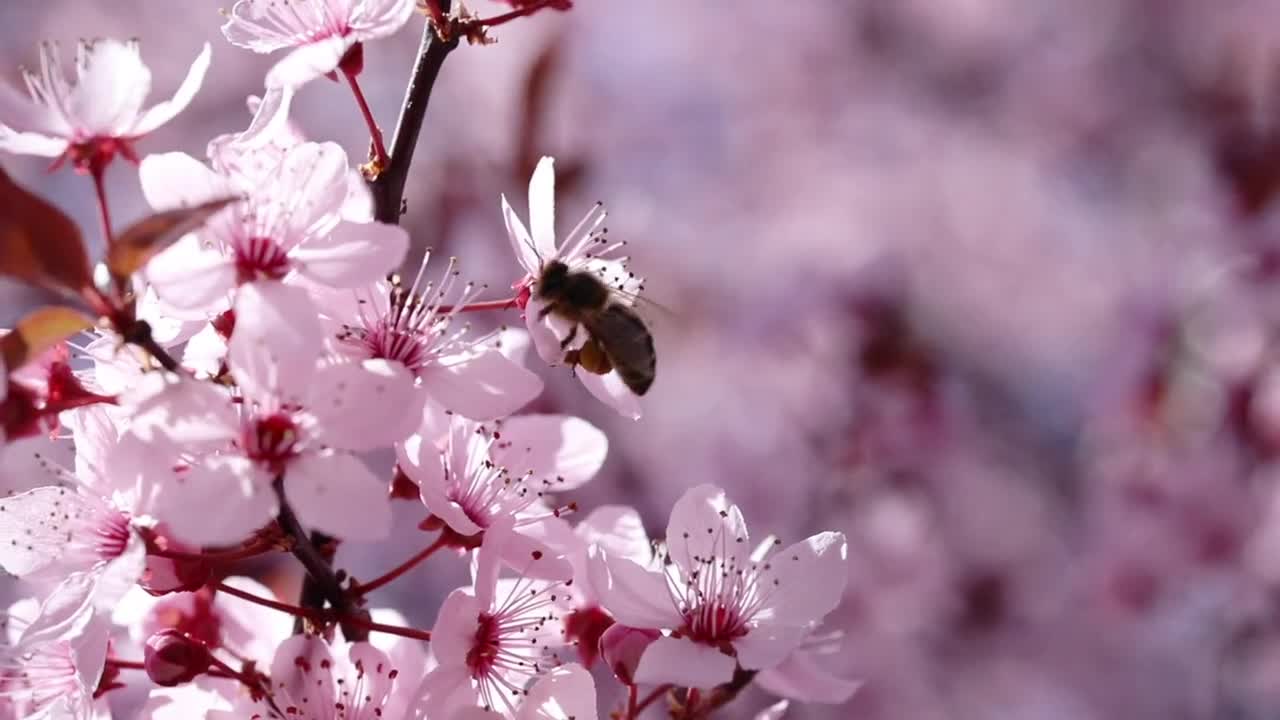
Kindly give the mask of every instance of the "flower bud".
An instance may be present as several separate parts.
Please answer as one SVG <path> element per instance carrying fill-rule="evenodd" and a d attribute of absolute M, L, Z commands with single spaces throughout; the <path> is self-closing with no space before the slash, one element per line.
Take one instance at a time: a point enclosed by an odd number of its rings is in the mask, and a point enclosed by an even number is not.
<path fill-rule="evenodd" d="M 212 657 L 206 645 L 175 630 L 169 629 L 153 634 L 146 642 L 144 653 L 144 667 L 150 679 L 160 686 L 173 686 L 188 682 L 208 670 Z"/>
<path fill-rule="evenodd" d="M 650 644 L 661 636 L 658 631 L 650 629 L 641 629 L 615 624 L 605 631 L 600 640 L 601 653 L 606 663 L 617 679 L 625 685 L 633 685 L 634 674 L 644 652 Z"/>

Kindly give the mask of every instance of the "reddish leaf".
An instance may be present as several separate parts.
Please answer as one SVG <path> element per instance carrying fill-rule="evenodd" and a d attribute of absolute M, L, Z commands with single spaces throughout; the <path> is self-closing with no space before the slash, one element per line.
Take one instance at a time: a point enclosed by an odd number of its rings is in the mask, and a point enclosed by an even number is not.
<path fill-rule="evenodd" d="M 140 268 L 154 255 L 171 245 L 183 236 L 199 228 L 214 214 L 237 200 L 237 198 L 222 198 L 187 208 L 179 208 L 154 214 L 135 223 L 122 232 L 108 250 L 106 263 L 110 271 L 118 277 L 127 277 Z"/>
<path fill-rule="evenodd" d="M 0 168 L 0 275 L 12 277 L 37 286 L 77 293 L 92 285 L 92 272 L 79 230 L 73 221 L 58 209 L 15 183 Z"/>
<path fill-rule="evenodd" d="M 71 308 L 59 306 L 47 306 L 34 311 L 19 321 L 13 330 L 0 337 L 0 355 L 6 368 L 12 370 L 22 366 L 56 344 L 94 324 L 91 318 Z"/>

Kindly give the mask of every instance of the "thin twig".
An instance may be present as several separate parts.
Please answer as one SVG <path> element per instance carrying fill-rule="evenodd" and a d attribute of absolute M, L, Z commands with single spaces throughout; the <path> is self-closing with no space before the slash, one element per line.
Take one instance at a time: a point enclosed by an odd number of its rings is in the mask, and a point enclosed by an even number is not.
<path fill-rule="evenodd" d="M 326 600 L 338 614 L 345 638 L 350 642 L 365 641 L 369 632 L 349 619 L 364 616 L 366 612 L 359 608 L 342 586 L 328 561 L 321 553 L 303 528 L 286 500 L 283 489 L 283 475 L 275 479 L 274 488 L 279 499 L 280 508 L 277 520 L 285 534 L 293 540 L 292 552 L 306 570 L 313 592 L 308 593 L 308 584 L 305 580 L 300 605 L 306 608 L 320 609 Z M 295 623 L 295 631 L 300 629 Z"/>
<path fill-rule="evenodd" d="M 387 223 L 398 224 L 405 185 L 432 91 L 444 60 L 458 45 L 458 33 L 445 32 L 449 39 L 443 41 L 432 23 L 425 23 L 422 40 L 411 79 L 407 89 L 393 139 L 388 166 L 369 184 L 374 198 L 376 220 Z M 448 17 L 452 0 L 440 0 L 437 4 L 442 15 Z"/>

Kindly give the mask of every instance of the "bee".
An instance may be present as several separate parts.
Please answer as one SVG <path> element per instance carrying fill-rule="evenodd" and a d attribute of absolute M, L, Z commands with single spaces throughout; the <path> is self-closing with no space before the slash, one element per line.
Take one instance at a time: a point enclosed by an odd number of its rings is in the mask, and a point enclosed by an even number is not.
<path fill-rule="evenodd" d="M 594 273 L 583 270 L 571 270 L 563 261 L 551 260 L 542 267 L 536 283 L 536 297 L 546 304 L 539 312 L 539 320 L 552 313 L 574 325 L 560 344 L 565 351 L 565 363 L 600 376 L 615 369 L 627 387 L 638 396 L 646 393 L 655 378 L 656 355 L 652 336 L 644 322 L 632 308 L 616 299 L 613 290 Z M 589 336 L 579 349 L 567 349 L 576 338 L 580 325 Z"/>

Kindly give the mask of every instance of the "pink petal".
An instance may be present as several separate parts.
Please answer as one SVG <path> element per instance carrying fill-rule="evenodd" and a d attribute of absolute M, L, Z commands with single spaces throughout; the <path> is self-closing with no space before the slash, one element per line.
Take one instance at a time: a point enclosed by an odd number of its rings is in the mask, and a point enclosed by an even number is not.
<path fill-rule="evenodd" d="M 227 180 L 193 157 L 180 152 L 147 155 L 139 164 L 139 180 L 145 198 L 153 210 L 159 211 L 193 206 L 232 194 L 232 188 Z"/>
<path fill-rule="evenodd" d="M 168 313 L 180 319 L 205 319 L 226 303 L 227 295 L 236 285 L 236 273 L 233 260 L 219 250 L 203 247 L 198 236 L 191 233 L 150 259 L 142 273 Z"/>
<path fill-rule="evenodd" d="M 770 624 L 763 624 L 752 628 L 745 635 L 732 641 L 739 662 L 746 670 L 760 670 L 775 667 L 800 646 L 811 631 L 809 627 L 785 626 Z"/>
<path fill-rule="evenodd" d="M 64 440 L 55 440 L 44 434 L 19 440 L 5 445 L 0 431 L 0 496 L 9 495 L 44 486 L 63 484 L 68 481 L 62 468 L 71 467 L 74 462 L 74 445 Z M 0 370 L 4 362 L 0 360 Z"/>
<path fill-rule="evenodd" d="M 267 88 L 256 109 L 248 127 L 235 138 L 235 143 L 246 148 L 262 148 L 289 132 L 289 113 L 295 89 L 288 87 L 277 88 Z"/>
<path fill-rule="evenodd" d="M 407 0 L 367 0 L 358 6 L 359 10 L 351 19 L 352 25 L 359 33 L 362 39 L 375 39 L 393 34 L 403 26 L 413 14 L 415 3 Z"/>
<path fill-rule="evenodd" d="M 422 699 L 420 707 L 429 707 L 432 712 L 432 718 L 438 717 L 447 720 L 457 720 L 464 717 L 470 720 L 475 716 L 462 712 L 471 713 L 470 708 L 478 709 L 479 698 L 475 687 L 471 681 L 470 674 L 465 664 L 443 663 L 423 678 L 417 693 Z"/>
<path fill-rule="evenodd" d="M 300 404 L 312 391 L 311 383 L 323 344 L 323 335 L 313 302 L 304 289 L 272 281 L 261 281 L 244 285 L 238 291 L 235 304 L 236 324 L 229 343 L 228 360 L 233 376 L 246 396 L 256 400 L 274 397 L 283 403 Z"/>
<path fill-rule="evenodd" d="M 33 132 L 16 132 L 0 123 L 0 151 L 16 154 L 34 155 L 44 157 L 57 157 L 63 155 L 69 147 L 69 143 L 65 138 L 40 134 Z"/>
<path fill-rule="evenodd" d="M 202 320 L 185 320 L 172 316 L 152 288 L 147 288 L 137 306 L 138 319 L 147 321 L 151 328 L 152 337 L 163 347 L 171 347 L 187 341 L 208 324 Z"/>
<path fill-rule="evenodd" d="M 709 689 L 728 682 L 732 679 L 736 665 L 734 659 L 711 647 L 694 643 L 688 640 L 663 637 L 654 641 L 644 653 L 634 676 L 638 684 L 672 684 L 678 687 Z"/>
<path fill-rule="evenodd" d="M 93 622 L 94 612 L 92 597 L 96 584 L 95 579 L 91 573 L 73 573 L 61 582 L 44 598 L 36 615 L 22 632 L 16 644 L 21 645 L 49 642 L 77 638 Z"/>
<path fill-rule="evenodd" d="M 343 450 L 362 451 L 389 446 L 411 434 L 422 415 L 422 393 L 415 392 L 413 375 L 400 364 L 379 360 L 367 360 L 360 363 L 344 363 L 323 366 L 315 372 L 310 391 L 311 403 L 306 407 L 319 424 L 310 431 L 320 443 Z"/>
<path fill-rule="evenodd" d="M 612 557 L 630 559 L 643 565 L 652 559 L 653 550 L 639 514 L 634 508 L 627 506 L 600 506 L 592 511 L 587 517 L 578 524 L 575 531 L 586 543 L 598 545 Z"/>
<path fill-rule="evenodd" d="M 803 702 L 814 702 L 830 704 L 846 703 L 861 686 L 861 682 L 846 679 L 832 674 L 828 669 L 827 663 L 820 662 L 814 654 L 799 649 L 777 666 L 756 675 L 754 681 L 770 693 L 783 697 Z"/>
<path fill-rule="evenodd" d="M 245 657 L 256 660 L 264 665 L 270 660 L 280 642 L 292 634 L 292 618 L 283 613 L 249 601 L 229 601 L 215 603 L 215 610 L 221 622 L 219 630 L 225 646 Z M 259 597 L 270 599 L 279 599 L 272 590 L 253 579 L 241 576 L 225 578 L 224 584 Z"/>
<path fill-rule="evenodd" d="M 591 549 L 588 560 L 588 567 L 591 584 L 600 597 L 601 603 L 619 622 L 632 627 L 646 629 L 665 629 L 679 627 L 684 621 L 677 611 L 670 596 L 666 579 L 661 572 L 651 572 L 629 559 L 612 557 L 597 547 Z"/>
<path fill-rule="evenodd" d="M 16 495 L 0 499 L 0 559 L 0 567 L 10 574 L 21 577 L 53 564 L 63 553 L 66 534 L 62 524 L 56 521 L 68 511 L 79 512 L 84 502 L 72 488 L 50 486 L 38 488 Z"/>
<path fill-rule="evenodd" d="M 36 102 L 27 94 L 19 91 L 6 83 L 0 83 L 0 116 L 3 120 L 0 124 L 0 138 L 10 135 L 30 134 L 34 136 L 58 139 L 65 144 L 65 138 L 72 134 L 73 130 L 59 114 L 43 104 Z"/>
<path fill-rule="evenodd" d="M 505 224 L 515 257 L 524 270 L 530 275 L 535 277 L 540 273 L 542 261 L 529 233 L 506 199 L 504 194 L 501 198 L 501 205 Z"/>
<path fill-rule="evenodd" d="M 189 339 L 183 349 L 182 365 L 187 368 L 207 377 L 212 377 L 218 374 L 227 355 L 227 340 L 214 328 L 212 324 L 206 323 L 203 328 Z"/>
<path fill-rule="evenodd" d="M 555 211 L 555 185 L 554 158 L 543 156 L 537 165 L 530 181 L 528 193 L 530 220 L 530 229 L 533 242 L 538 254 L 545 258 L 549 258 L 555 256 L 556 240 L 554 227 Z"/>
<path fill-rule="evenodd" d="M 789 701 L 784 699 L 779 701 L 759 712 L 754 716 L 754 720 L 781 720 L 785 715 L 789 707 Z"/>
<path fill-rule="evenodd" d="M 185 451 L 201 452 L 222 449 L 231 441 L 238 437 L 239 417 L 225 388 L 189 378 L 172 378 L 152 373 L 144 379 L 137 398 L 132 403 L 133 415 L 128 434 L 154 445 L 160 436 L 182 446 Z"/>
<path fill-rule="evenodd" d="M 515 720 L 597 720 L 596 689 L 591 675 L 580 664 L 572 663 L 551 670 L 537 680 L 530 689 L 517 710 Z"/>
<path fill-rule="evenodd" d="M 564 582 L 572 580 L 574 574 L 572 564 L 558 553 L 552 546 L 536 538 L 520 532 L 513 532 L 505 539 L 498 551 L 503 562 L 523 577 L 527 577 Z M 489 538 L 490 531 L 486 531 L 486 542 Z"/>
<path fill-rule="evenodd" d="M 388 535 L 391 524 L 391 508 L 385 485 L 376 478 L 359 459 L 348 453 L 307 453 L 289 463 L 284 482 L 285 494 L 303 524 L 330 535 L 349 540 L 378 540 Z"/>
<path fill-rule="evenodd" d="M 185 78 L 171 99 L 160 102 L 143 113 L 134 126 L 132 134 L 136 136 L 148 134 L 167 122 L 188 106 L 201 86 L 211 61 L 211 49 L 209 44 L 205 43 L 201 52 L 193 62 Z"/>
<path fill-rule="evenodd" d="M 469 419 L 485 421 L 507 416 L 525 405 L 543 391 L 543 382 L 537 375 L 511 361 L 498 350 L 487 349 L 475 354 L 442 359 L 440 363 L 429 366 L 420 374 L 424 389 L 439 404 Z"/>
<path fill-rule="evenodd" d="M 557 415 L 524 415 L 509 418 L 501 423 L 501 441 L 495 444 L 492 452 L 493 460 L 517 475 L 529 472 L 535 481 L 549 482 L 543 489 L 555 492 L 576 489 L 592 479 L 603 464 L 608 450 L 608 440 L 604 433 L 590 423 L 580 418 Z"/>
<path fill-rule="evenodd" d="M 216 545 L 234 545 L 268 523 L 277 515 L 277 498 L 271 487 L 271 478 L 244 457 L 212 456 L 182 472 L 172 473 L 157 498 L 153 514 L 157 520 L 167 524 L 174 539 L 193 546 Z"/>
<path fill-rule="evenodd" d="M 287 151 L 277 171 L 276 188 L 271 197 L 279 203 L 278 211 L 284 213 L 286 219 L 288 238 L 279 238 L 285 246 L 293 248 L 295 242 L 317 237 L 330 232 L 339 224 L 349 190 L 350 169 L 347 155 L 340 145 L 332 142 L 317 143 L 307 142 L 291 148 Z"/>
<path fill-rule="evenodd" d="M 643 415 L 639 399 L 625 384 L 615 370 L 603 375 L 598 375 L 579 370 L 577 374 L 578 381 L 596 398 L 613 409 L 621 415 L 633 420 L 637 420 Z"/>
<path fill-rule="evenodd" d="M 327 707 L 336 696 L 336 685 L 332 670 L 334 660 L 326 642 L 313 635 L 304 634 L 293 636 L 283 641 L 278 647 L 270 667 L 272 691 L 288 705 L 302 706 Z"/>
<path fill-rule="evenodd" d="M 843 533 L 823 532 L 772 554 L 767 560 L 771 568 L 764 581 L 775 589 L 764 609 L 771 610 L 776 621 L 790 625 L 806 625 L 817 621 L 835 608 L 842 599 L 848 575 L 847 546 Z"/>
<path fill-rule="evenodd" d="M 408 233 L 398 226 L 377 222 L 363 223 L 340 222 L 329 234 L 310 239 L 290 253 L 290 257 L 298 263 L 298 272 L 318 284 L 339 288 L 351 288 L 372 283 L 398 268 L 408 248 Z"/>
<path fill-rule="evenodd" d="M 534 295 L 529 301 L 524 310 L 526 325 L 530 338 L 540 358 L 549 365 L 555 366 L 562 363 L 565 350 L 560 347 L 561 338 L 567 337 L 574 325 L 553 313 L 539 319 L 542 309 L 547 306 Z M 585 335 L 580 331 L 580 339 L 585 340 Z"/>
<path fill-rule="evenodd" d="M 112 39 L 100 39 L 93 44 L 88 60 L 67 100 L 67 114 L 77 122 L 76 129 L 87 135 L 99 135 L 109 137 L 121 137 L 130 135 L 151 84 L 151 73 L 141 59 L 136 46 Z"/>
<path fill-rule="evenodd" d="M 671 513 L 666 536 L 670 556 L 685 578 L 703 566 L 693 558 L 736 557 L 735 567 L 746 567 L 750 555 L 749 538 L 744 520 L 737 506 L 730 504 L 723 490 L 707 483 L 690 489 L 675 503 Z"/>
<path fill-rule="evenodd" d="M 336 69 L 342 57 L 355 42 L 354 37 L 339 35 L 333 35 L 316 42 L 309 43 L 291 51 L 273 67 L 268 71 L 265 82 L 267 89 L 287 87 L 295 89 L 323 75 Z"/>
<path fill-rule="evenodd" d="M 122 553 L 105 564 L 98 574 L 94 597 L 94 605 L 101 611 L 108 611 L 115 607 L 130 589 L 135 586 L 142 575 L 146 564 L 146 544 L 136 532 L 130 532 L 126 547 Z"/>
<path fill-rule="evenodd" d="M 462 589 L 456 589 L 449 594 L 438 610 L 432 631 L 431 648 L 441 666 L 464 666 L 469 652 L 474 645 L 478 615 L 488 608 L 479 602 L 476 597 Z"/>
<path fill-rule="evenodd" d="M 390 660 L 386 654 L 368 642 L 355 642 L 350 644 L 345 676 L 346 688 L 360 688 L 361 698 L 368 708 L 383 708 L 395 685 L 395 679 L 388 676 L 392 669 Z M 370 711 L 368 720 L 378 720 L 380 714 L 376 711 Z"/>

